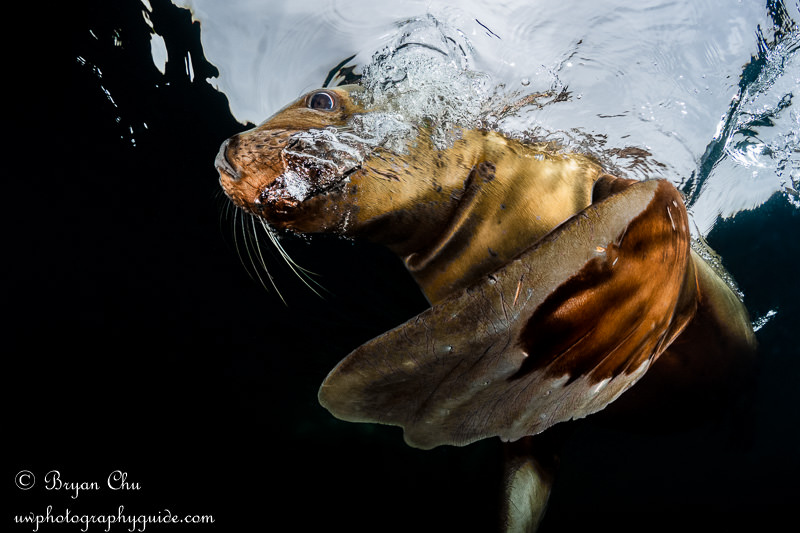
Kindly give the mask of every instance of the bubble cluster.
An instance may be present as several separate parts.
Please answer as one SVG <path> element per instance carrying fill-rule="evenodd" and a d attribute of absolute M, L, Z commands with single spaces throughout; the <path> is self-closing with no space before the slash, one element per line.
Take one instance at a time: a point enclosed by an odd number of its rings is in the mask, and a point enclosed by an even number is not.
<path fill-rule="evenodd" d="M 407 140 L 420 126 L 429 129 L 434 147 L 444 148 L 457 138 L 461 129 L 477 127 L 486 104 L 492 93 L 494 85 L 489 75 L 472 69 L 472 47 L 463 33 L 429 16 L 411 19 L 400 24 L 400 30 L 392 42 L 373 55 L 371 63 L 364 68 L 361 80 L 363 90 L 358 97 L 360 102 L 370 113 L 360 117 L 351 124 L 361 137 L 372 139 L 392 150 L 402 151 Z"/>
<path fill-rule="evenodd" d="M 351 172 L 359 167 L 375 145 L 372 141 L 334 127 L 321 129 L 311 129 L 294 134 L 282 151 L 282 157 L 288 169 L 276 179 L 276 187 L 271 188 L 270 195 L 302 201 L 312 194 L 326 190 L 342 181 Z"/>

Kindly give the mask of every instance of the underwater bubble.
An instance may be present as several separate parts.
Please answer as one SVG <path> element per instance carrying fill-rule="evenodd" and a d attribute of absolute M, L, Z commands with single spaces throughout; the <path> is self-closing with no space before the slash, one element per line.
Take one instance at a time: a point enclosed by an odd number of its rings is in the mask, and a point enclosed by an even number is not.
<path fill-rule="evenodd" d="M 283 185 L 282 190 L 289 196 L 299 201 L 304 200 L 308 194 L 311 188 L 309 182 L 302 176 L 290 170 L 277 178 Z"/>
<path fill-rule="evenodd" d="M 349 131 L 332 127 L 321 129 L 311 129 L 295 133 L 282 151 L 282 156 L 290 169 L 285 171 L 276 181 L 279 186 L 271 194 L 277 197 L 288 197 L 302 202 L 311 193 L 325 190 L 342 182 L 342 178 L 359 167 L 376 144 L 373 140 L 363 138 Z"/>
<path fill-rule="evenodd" d="M 431 129 L 434 146 L 444 148 L 458 137 L 458 129 L 478 127 L 481 114 L 494 86 L 489 75 L 471 69 L 473 48 L 464 34 L 429 16 L 410 19 L 401 24 L 400 31 L 395 39 L 374 55 L 370 64 L 364 67 L 361 81 L 364 91 L 358 95 L 359 102 L 371 113 L 379 112 L 377 119 L 360 119 L 352 124 L 358 135 L 392 143 L 396 149 L 421 126 Z"/>
<path fill-rule="evenodd" d="M 760 317 L 753 321 L 753 331 L 756 332 L 762 328 L 777 314 L 777 310 L 771 309 L 764 315 Z"/>

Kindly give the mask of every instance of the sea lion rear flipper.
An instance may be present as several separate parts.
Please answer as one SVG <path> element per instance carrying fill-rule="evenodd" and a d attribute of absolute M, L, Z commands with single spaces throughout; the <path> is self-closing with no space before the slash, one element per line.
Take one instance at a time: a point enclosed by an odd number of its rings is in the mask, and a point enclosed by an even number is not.
<path fill-rule="evenodd" d="M 678 192 L 666 181 L 638 182 L 575 215 L 513 261 L 477 283 L 355 350 L 328 375 L 320 390 L 319 401 L 337 417 L 351 421 L 376 422 L 402 426 L 409 445 L 426 449 L 443 444 L 461 445 L 494 435 L 510 441 L 541 432 L 556 423 L 600 411 L 640 378 L 682 325 L 673 322 L 689 262 L 688 220 Z"/>

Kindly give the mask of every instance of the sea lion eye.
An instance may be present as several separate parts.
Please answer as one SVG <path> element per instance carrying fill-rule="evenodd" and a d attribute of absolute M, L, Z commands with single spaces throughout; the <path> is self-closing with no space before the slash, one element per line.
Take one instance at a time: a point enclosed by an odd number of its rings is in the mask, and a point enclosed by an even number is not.
<path fill-rule="evenodd" d="M 326 111 L 334 110 L 336 103 L 333 95 L 325 91 L 320 91 L 310 95 L 307 102 L 307 107 L 311 109 Z"/>

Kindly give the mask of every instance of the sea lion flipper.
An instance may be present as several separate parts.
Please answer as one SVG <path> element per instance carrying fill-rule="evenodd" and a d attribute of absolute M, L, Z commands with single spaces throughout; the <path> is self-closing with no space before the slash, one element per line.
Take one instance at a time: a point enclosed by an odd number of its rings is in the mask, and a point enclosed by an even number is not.
<path fill-rule="evenodd" d="M 495 435 L 509 441 L 536 434 L 561 421 L 582 417 L 604 408 L 638 380 L 683 325 L 673 323 L 676 315 L 685 323 L 691 314 L 675 312 L 683 292 L 690 255 L 688 221 L 679 193 L 667 181 L 655 180 L 636 183 L 581 211 L 505 267 L 355 350 L 332 371 L 320 388 L 319 401 L 336 416 L 345 420 L 378 422 L 402 426 L 408 444 L 425 449 L 444 444 L 461 445 Z"/>

